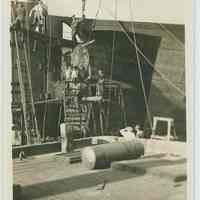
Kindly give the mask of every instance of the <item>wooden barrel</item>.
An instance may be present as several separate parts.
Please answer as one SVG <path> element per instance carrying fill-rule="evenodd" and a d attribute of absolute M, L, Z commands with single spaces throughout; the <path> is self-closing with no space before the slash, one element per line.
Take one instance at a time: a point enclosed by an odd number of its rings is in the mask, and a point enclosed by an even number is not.
<path fill-rule="evenodd" d="M 125 160 L 136 159 L 144 155 L 144 145 L 140 142 L 136 140 L 132 140 L 134 141 L 118 142 L 104 144 L 91 147 L 87 147 L 83 149 L 81 159 L 83 164 L 89 169 L 96 169 L 105 168 L 110 166 L 111 162 Z"/>

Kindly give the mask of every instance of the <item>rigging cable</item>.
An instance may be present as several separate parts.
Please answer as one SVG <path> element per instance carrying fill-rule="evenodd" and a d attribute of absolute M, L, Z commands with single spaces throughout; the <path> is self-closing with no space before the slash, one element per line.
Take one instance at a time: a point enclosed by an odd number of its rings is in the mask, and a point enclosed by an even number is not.
<path fill-rule="evenodd" d="M 153 68 L 154 71 L 166 82 L 180 94 L 180 95 L 185 97 L 185 92 L 181 89 L 178 87 L 164 75 L 157 69 L 155 69 L 153 64 L 144 54 L 138 47 L 136 44 L 137 51 L 139 52 L 139 53 L 146 61 L 149 65 L 147 66 Z M 117 20 L 118 25 L 127 37 L 131 44 L 135 46 L 134 42 L 131 38 L 126 32 L 124 28 L 121 23 Z M 111 16 L 113 16 L 113 14 L 109 9 L 104 7 Z"/>
<path fill-rule="evenodd" d="M 25 24 L 27 32 L 27 47 L 25 44 L 25 40 L 24 43 L 25 59 L 26 61 L 27 71 L 29 83 L 29 87 L 31 95 L 31 104 L 33 115 L 33 120 L 35 125 L 35 129 L 37 137 L 40 138 L 40 136 L 39 132 L 37 119 L 36 114 L 35 108 L 33 95 L 32 93 L 33 89 L 32 89 L 31 72 L 31 61 L 30 44 L 30 29 L 28 21 L 29 22 L 28 8 L 28 4 L 26 2 L 26 18 L 25 23 L 27 24 Z"/>
<path fill-rule="evenodd" d="M 48 53 L 47 60 L 47 66 L 45 70 L 46 76 L 45 84 L 46 89 L 45 100 L 47 97 L 46 95 L 48 95 L 48 72 L 50 67 L 51 57 L 51 53 L 52 39 L 52 35 L 51 18 L 49 15 L 49 41 L 48 50 L 47 55 Z M 45 136 L 46 122 L 47 112 L 48 104 L 46 101 L 45 103 L 43 123 L 43 138 L 45 141 Z"/>
<path fill-rule="evenodd" d="M 147 116 L 151 130 L 153 129 L 153 127 L 151 117 L 150 109 L 148 103 L 148 99 L 145 88 L 143 76 L 141 64 L 140 56 L 137 49 L 137 41 L 136 36 L 133 19 L 132 6 L 131 0 L 129 0 L 130 15 L 131 19 L 131 27 L 133 35 L 135 49 L 136 53 L 137 63 L 138 68 L 141 81 L 141 83 L 144 99 L 147 115 Z"/>
<path fill-rule="evenodd" d="M 173 88 L 182 96 L 185 96 L 185 92 L 178 87 L 163 74 L 157 69 L 155 69 L 153 64 L 152 63 L 144 54 L 138 47 L 136 44 L 136 46 L 137 50 L 140 54 L 146 61 L 149 65 L 147 66 L 150 66 L 159 76 Z M 127 37 L 132 44 L 133 45 L 135 45 L 134 42 L 126 32 L 122 26 L 120 23 L 121 28 L 122 27 L 123 31 L 127 36 Z"/>
<path fill-rule="evenodd" d="M 111 64 L 110 78 L 112 81 L 113 75 L 113 71 L 114 61 L 115 47 L 116 33 L 115 29 L 114 31 L 113 29 L 113 34 L 112 49 Z M 117 0 L 115 0 L 115 13 L 114 20 L 117 20 Z"/>
<path fill-rule="evenodd" d="M 96 22 L 99 14 L 102 3 L 102 0 L 99 0 L 97 11 L 93 22 L 92 25 L 92 29 L 93 31 L 96 25 Z"/>
<path fill-rule="evenodd" d="M 111 58 L 110 73 L 110 78 L 108 79 L 112 80 L 113 78 L 113 70 L 114 62 L 115 54 L 114 56 L 115 52 L 115 46 L 116 34 L 115 30 L 113 30 L 112 41 L 112 47 Z M 109 103 L 108 101 L 109 107 L 109 109 L 107 111 L 107 116 L 110 116 L 111 108 L 111 87 L 109 87 L 109 95 L 108 99 L 109 97 Z M 118 19 L 117 18 L 117 0 L 115 0 L 115 7 L 114 5 L 115 13 L 114 20 Z"/>
<path fill-rule="evenodd" d="M 165 31 L 169 36 L 171 38 L 175 41 L 176 41 L 176 42 L 180 47 L 180 48 L 184 50 L 185 48 L 184 44 L 181 42 L 182 41 L 178 39 L 177 36 L 164 25 L 159 23 L 158 25 L 159 25 L 161 29 Z M 185 71 L 183 67 L 183 71 L 181 73 L 179 82 L 181 83 L 184 79 L 185 75 Z"/>
<path fill-rule="evenodd" d="M 171 31 L 164 25 L 160 23 L 159 24 L 159 25 L 161 28 L 163 30 L 174 40 L 177 42 L 182 49 L 185 49 L 185 47 L 183 43 L 176 37 L 178 36 L 174 36 L 176 35 Z"/>
<path fill-rule="evenodd" d="M 95 17 L 92 23 L 91 27 L 91 31 L 89 35 L 89 42 L 91 40 L 92 36 L 92 32 L 94 31 L 96 24 L 97 19 L 99 14 L 102 3 L 102 0 L 99 0 L 99 1 L 96 14 L 95 13 Z"/>

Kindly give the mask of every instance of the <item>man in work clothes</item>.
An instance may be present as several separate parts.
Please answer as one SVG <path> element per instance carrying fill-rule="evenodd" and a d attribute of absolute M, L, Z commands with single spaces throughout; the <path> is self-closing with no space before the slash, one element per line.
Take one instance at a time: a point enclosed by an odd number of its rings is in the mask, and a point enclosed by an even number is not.
<path fill-rule="evenodd" d="M 45 23 L 45 18 L 47 15 L 47 8 L 44 3 L 40 0 L 38 0 L 36 5 L 30 10 L 29 17 L 33 17 L 32 24 L 33 27 L 35 31 L 42 33 L 44 33 Z"/>

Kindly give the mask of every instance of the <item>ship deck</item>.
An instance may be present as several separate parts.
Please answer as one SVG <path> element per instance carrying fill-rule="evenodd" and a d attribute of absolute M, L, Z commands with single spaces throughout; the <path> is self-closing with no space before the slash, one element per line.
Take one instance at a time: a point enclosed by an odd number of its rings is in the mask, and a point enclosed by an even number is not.
<path fill-rule="evenodd" d="M 39 200 L 64 200 L 68 199 L 73 200 L 101 200 L 105 199 L 114 200 L 119 200 L 123 199 L 130 200 L 134 199 L 145 200 L 186 200 L 186 192 L 187 182 L 185 177 L 186 175 L 186 160 L 184 159 L 175 158 L 171 160 L 166 160 L 166 158 L 161 155 L 160 156 L 152 155 L 143 159 L 139 159 L 134 161 L 125 161 L 113 163 L 112 168 L 100 170 L 87 170 L 81 163 L 69 164 L 69 157 L 65 154 L 48 154 L 46 155 L 30 157 L 22 161 L 14 158 L 13 163 L 14 183 L 22 185 L 22 199 L 27 200 L 35 199 Z M 133 166 L 137 166 L 146 170 L 133 170 Z M 106 182 L 105 187 L 102 191 L 100 188 Z"/>

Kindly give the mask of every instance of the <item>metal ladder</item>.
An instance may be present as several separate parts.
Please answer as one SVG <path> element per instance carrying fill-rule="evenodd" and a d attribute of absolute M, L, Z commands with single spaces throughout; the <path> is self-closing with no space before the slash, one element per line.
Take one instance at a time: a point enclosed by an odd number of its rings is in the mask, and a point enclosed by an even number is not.
<path fill-rule="evenodd" d="M 17 32 L 18 31 L 14 30 L 14 37 L 16 49 L 16 60 L 18 76 L 19 82 L 21 99 L 23 115 L 24 117 L 25 133 L 27 141 L 27 145 L 31 143 L 31 139 L 30 130 L 32 127 L 31 126 L 30 117 L 31 119 L 32 117 L 35 130 L 37 137 L 39 137 L 39 133 L 37 121 L 36 117 L 36 113 L 34 103 L 32 89 L 31 77 L 30 70 L 30 65 L 27 53 L 27 47 L 25 42 L 23 42 L 23 48 L 22 52 L 24 52 L 24 58 L 23 58 L 23 53 L 21 56 L 20 53 L 20 49 L 18 41 Z M 25 60 L 25 68 L 22 67 L 22 61 L 23 59 Z M 25 82 L 26 80 L 26 84 Z"/>
<path fill-rule="evenodd" d="M 64 121 L 66 125 L 71 127 L 74 130 L 79 130 L 82 136 L 84 137 L 86 136 L 84 132 L 85 129 L 86 131 L 89 127 L 89 124 L 92 106 L 90 104 L 79 102 L 78 97 L 76 94 L 76 89 L 70 88 L 69 87 L 70 82 L 66 82 L 68 83 L 65 83 L 64 101 Z"/>

